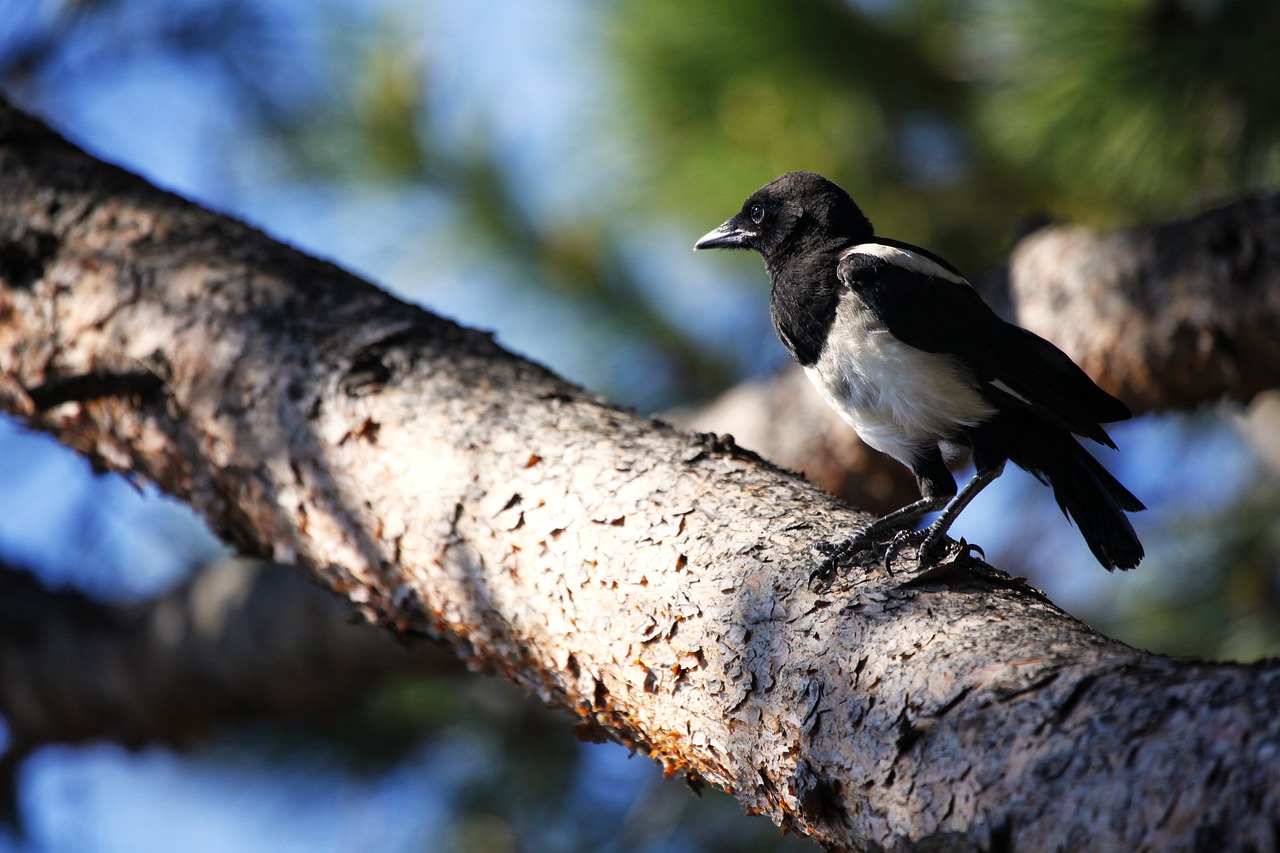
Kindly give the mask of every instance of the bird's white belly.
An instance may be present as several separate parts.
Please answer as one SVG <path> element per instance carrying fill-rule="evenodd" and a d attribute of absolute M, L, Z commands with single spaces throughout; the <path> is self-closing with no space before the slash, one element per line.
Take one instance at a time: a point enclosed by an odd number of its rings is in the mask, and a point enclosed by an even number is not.
<path fill-rule="evenodd" d="M 852 426 L 866 444 L 909 465 L 921 449 L 955 437 L 960 427 L 978 425 L 996 411 L 976 390 L 972 377 L 952 357 L 923 351 L 900 342 L 874 320 L 852 295 L 848 295 L 840 306 L 819 360 L 804 370 L 828 403 Z"/>

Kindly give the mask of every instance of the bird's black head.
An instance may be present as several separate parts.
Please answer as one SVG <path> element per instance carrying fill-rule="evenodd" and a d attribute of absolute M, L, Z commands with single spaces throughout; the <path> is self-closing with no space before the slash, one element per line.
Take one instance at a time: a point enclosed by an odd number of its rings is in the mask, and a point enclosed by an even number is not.
<path fill-rule="evenodd" d="M 763 186 L 747 199 L 739 213 L 697 241 L 695 249 L 722 248 L 745 248 L 758 250 L 768 262 L 787 252 L 841 248 L 871 239 L 873 235 L 872 225 L 845 191 L 824 177 L 810 172 L 789 172 Z"/>

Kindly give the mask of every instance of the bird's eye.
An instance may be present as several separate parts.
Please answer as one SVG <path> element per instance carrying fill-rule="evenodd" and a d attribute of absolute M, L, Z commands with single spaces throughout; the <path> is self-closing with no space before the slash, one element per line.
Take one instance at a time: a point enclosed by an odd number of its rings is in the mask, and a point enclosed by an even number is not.
<path fill-rule="evenodd" d="M 765 215 L 765 208 L 760 205 L 754 205 L 749 212 L 750 219 L 757 225 L 761 223 Z"/>

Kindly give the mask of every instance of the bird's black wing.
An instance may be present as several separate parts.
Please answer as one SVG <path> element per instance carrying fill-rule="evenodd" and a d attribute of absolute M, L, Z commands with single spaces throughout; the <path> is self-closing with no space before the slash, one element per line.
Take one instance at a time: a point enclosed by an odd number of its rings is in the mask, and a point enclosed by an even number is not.
<path fill-rule="evenodd" d="M 879 241 L 855 247 L 840 259 L 838 278 L 861 298 L 895 338 L 920 350 L 955 356 L 987 384 L 986 394 L 1006 405 L 1025 406 L 1043 418 L 1077 434 L 1114 447 L 1101 424 L 1130 418 L 1129 408 L 1095 384 L 1067 355 L 1045 339 L 1000 319 L 953 267 L 925 250 L 895 241 Z"/>

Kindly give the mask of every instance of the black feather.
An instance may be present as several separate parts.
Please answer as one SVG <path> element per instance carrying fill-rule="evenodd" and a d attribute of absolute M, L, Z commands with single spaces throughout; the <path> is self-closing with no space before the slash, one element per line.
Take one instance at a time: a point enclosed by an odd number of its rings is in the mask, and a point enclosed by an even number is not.
<path fill-rule="evenodd" d="M 1129 419 L 1129 408 L 1096 385 L 1068 356 L 1043 338 L 999 318 L 968 283 L 959 283 L 911 271 L 870 255 L 851 253 L 839 262 L 838 277 L 861 297 L 896 338 L 920 350 L 956 356 L 986 382 L 999 381 L 1013 392 L 1011 405 L 1022 403 L 1050 422 L 1113 448 L 1114 444 L 1099 424 Z M 886 244 L 932 256 L 909 244 L 878 240 Z"/>

